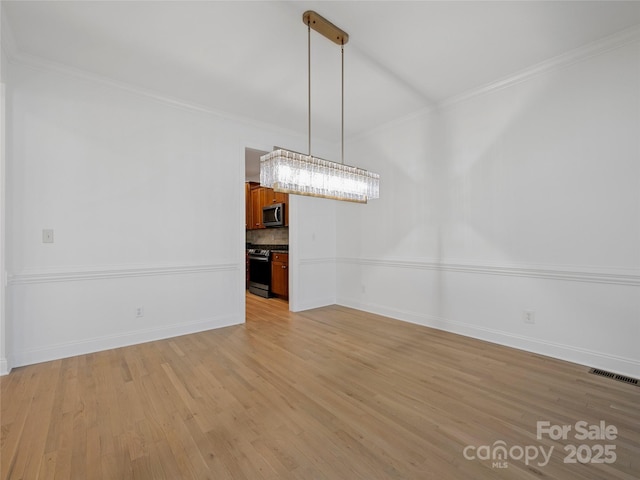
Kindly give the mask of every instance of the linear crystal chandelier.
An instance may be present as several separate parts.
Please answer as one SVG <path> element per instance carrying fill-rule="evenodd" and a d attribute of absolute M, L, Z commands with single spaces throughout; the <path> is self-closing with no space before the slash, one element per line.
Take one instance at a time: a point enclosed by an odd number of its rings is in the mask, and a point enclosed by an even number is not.
<path fill-rule="evenodd" d="M 371 199 L 379 198 L 379 174 L 344 164 L 344 46 L 348 41 L 348 34 L 331 23 L 315 12 L 308 11 L 303 14 L 303 22 L 307 25 L 308 35 L 308 130 L 309 151 L 308 155 L 283 149 L 277 149 L 270 153 L 261 157 L 260 170 L 260 183 L 279 192 L 364 203 Z M 341 46 L 342 64 L 341 75 L 342 79 L 341 92 L 341 153 L 342 159 L 341 163 L 325 160 L 311 155 L 311 71 L 310 48 L 311 28 L 335 43 Z"/>

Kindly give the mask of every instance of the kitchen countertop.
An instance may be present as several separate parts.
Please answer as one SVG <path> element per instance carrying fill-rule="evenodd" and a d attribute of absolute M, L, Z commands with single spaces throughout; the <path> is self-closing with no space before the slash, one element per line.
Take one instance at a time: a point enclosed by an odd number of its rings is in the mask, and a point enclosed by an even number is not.
<path fill-rule="evenodd" d="M 246 244 L 246 250 L 251 248 L 256 249 L 262 249 L 269 250 L 273 252 L 282 253 L 288 253 L 289 246 L 280 244 L 281 245 L 267 244 L 263 245 L 257 244 Z"/>

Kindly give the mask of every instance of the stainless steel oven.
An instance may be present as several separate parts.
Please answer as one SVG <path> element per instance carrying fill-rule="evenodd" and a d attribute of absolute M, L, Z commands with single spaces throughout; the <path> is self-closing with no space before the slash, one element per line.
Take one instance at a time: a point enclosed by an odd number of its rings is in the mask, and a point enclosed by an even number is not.
<path fill-rule="evenodd" d="M 270 295 L 271 277 L 271 272 L 270 251 L 262 249 L 249 249 L 248 253 L 249 261 L 249 291 L 254 294 L 261 296 L 268 299 Z"/>

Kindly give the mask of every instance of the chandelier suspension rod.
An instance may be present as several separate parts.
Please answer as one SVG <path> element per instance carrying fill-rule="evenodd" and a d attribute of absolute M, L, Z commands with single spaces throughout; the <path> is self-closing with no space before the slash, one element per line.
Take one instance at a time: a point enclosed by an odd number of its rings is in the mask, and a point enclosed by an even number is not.
<path fill-rule="evenodd" d="M 344 166 L 344 43 L 341 46 L 341 162 Z"/>
<path fill-rule="evenodd" d="M 308 28 L 308 131 L 309 135 L 308 144 L 308 153 L 311 157 L 311 57 L 311 49 L 310 45 L 311 41 L 311 28 L 333 42 L 341 46 L 341 138 L 341 163 L 344 164 L 344 45 L 349 41 L 349 35 L 344 31 L 336 26 L 320 15 L 313 11 L 306 11 L 303 15 L 303 20 Z"/>
<path fill-rule="evenodd" d="M 308 30 L 308 155 L 311 156 L 311 45 L 311 23 L 310 18 L 307 22 Z"/>

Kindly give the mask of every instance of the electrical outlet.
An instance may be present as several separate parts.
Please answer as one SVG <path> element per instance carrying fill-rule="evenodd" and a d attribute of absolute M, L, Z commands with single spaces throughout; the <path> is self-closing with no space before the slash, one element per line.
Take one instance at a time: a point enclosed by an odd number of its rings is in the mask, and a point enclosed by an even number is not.
<path fill-rule="evenodd" d="M 135 314 L 136 318 L 140 318 L 144 316 L 144 308 L 142 307 L 137 307 L 135 310 Z"/>
<path fill-rule="evenodd" d="M 535 311 L 529 310 L 525 310 L 523 313 L 523 319 L 525 324 L 529 324 L 532 325 L 536 323 L 535 320 Z"/>
<path fill-rule="evenodd" d="M 42 242 L 45 243 L 54 243 L 54 230 L 52 229 L 43 229 L 42 232 Z"/>

